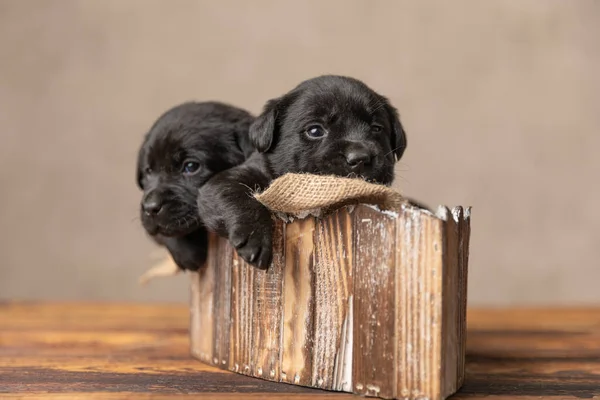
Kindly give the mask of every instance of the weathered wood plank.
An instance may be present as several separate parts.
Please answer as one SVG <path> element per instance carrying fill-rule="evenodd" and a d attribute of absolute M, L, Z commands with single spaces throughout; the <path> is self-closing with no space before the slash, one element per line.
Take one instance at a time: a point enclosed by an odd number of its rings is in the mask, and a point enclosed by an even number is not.
<path fill-rule="evenodd" d="M 471 208 L 466 208 L 463 212 L 463 217 L 460 221 L 459 255 L 458 300 L 459 307 L 457 319 L 459 325 L 458 340 L 458 368 L 457 387 L 463 386 L 465 375 L 466 335 L 467 302 L 468 280 L 468 267 L 470 239 L 470 216 Z"/>
<path fill-rule="evenodd" d="M 312 387 L 334 389 L 334 377 L 337 360 L 343 362 L 345 349 L 342 344 L 346 337 L 342 333 L 342 326 L 348 315 L 348 298 L 352 290 L 352 268 L 353 262 L 351 249 L 353 237 L 351 216 L 344 210 L 339 210 L 316 222 L 315 239 L 317 246 L 314 256 L 315 262 L 315 310 L 312 376 Z M 337 367 L 342 375 L 343 363 Z M 343 378 L 339 376 L 338 381 Z"/>
<path fill-rule="evenodd" d="M 353 384 L 355 393 L 389 398 L 395 396 L 395 328 L 395 255 L 396 225 L 392 217 L 368 207 L 359 207 L 353 212 L 354 224 L 354 239 L 353 300 L 354 304 L 353 351 Z"/>
<path fill-rule="evenodd" d="M 442 245 L 441 237 L 442 221 L 425 216 L 417 209 L 408 208 L 397 218 L 396 287 L 396 320 L 395 329 L 397 333 L 396 382 L 396 397 L 425 398 L 440 398 L 440 365 L 442 352 L 441 333 L 442 315 L 441 311 L 442 299 Z"/>
<path fill-rule="evenodd" d="M 209 256 L 206 263 L 205 268 L 190 273 L 192 278 L 191 287 L 191 294 L 192 308 L 190 337 L 191 341 L 191 350 L 192 354 L 203 362 L 213 363 L 215 319 L 214 306 L 216 293 L 215 289 L 217 264 L 218 257 Z M 219 254 L 220 240 L 215 236 L 209 237 L 209 254 Z"/>
<path fill-rule="evenodd" d="M 200 274 L 197 272 L 190 272 L 190 350 L 191 354 L 198 359 L 202 360 L 202 355 L 207 349 L 202 349 L 201 338 L 201 307 L 202 303 L 200 297 L 201 292 L 200 285 Z"/>
<path fill-rule="evenodd" d="M 314 304 L 315 300 L 314 287 L 314 239 L 315 223 L 314 219 L 310 218 L 287 225 L 285 233 L 285 269 L 283 279 L 284 306 L 283 323 L 283 351 L 282 358 L 281 381 L 302 385 L 312 385 L 312 352 L 314 341 Z"/>
<path fill-rule="evenodd" d="M 214 317 L 213 347 L 213 364 L 222 368 L 227 368 L 229 361 L 231 321 L 232 269 L 233 253 L 233 249 L 227 241 L 219 240 L 214 235 L 209 239 L 217 241 L 215 254 L 209 257 L 209 262 L 214 265 L 215 282 L 214 305 L 213 313 Z"/>
<path fill-rule="evenodd" d="M 443 229 L 443 221 L 421 214 L 420 217 L 424 230 L 420 240 L 423 255 L 419 263 L 420 275 L 425 277 L 426 286 L 420 295 L 423 300 L 422 321 L 421 319 L 422 335 L 419 339 L 422 344 L 422 364 L 426 373 L 425 380 L 421 382 L 423 393 L 428 393 L 431 398 L 444 398 L 451 394 L 442 392 L 441 372 L 443 368 L 444 359 L 442 330 L 441 325 L 443 321 L 443 305 L 446 300 L 443 290 L 444 269 L 443 246 L 444 242 Z"/>
<path fill-rule="evenodd" d="M 442 279 L 443 279 L 443 293 L 445 300 L 443 304 L 442 325 L 442 380 L 441 385 L 443 394 L 452 393 L 456 390 L 458 381 L 458 374 L 457 367 L 459 363 L 459 323 L 457 319 L 459 315 L 459 307 L 460 295 L 458 291 L 459 277 L 459 261 L 460 221 L 462 218 L 462 209 L 456 208 L 451 211 L 445 208 L 442 213 L 445 220 L 444 239 L 444 267 Z"/>
<path fill-rule="evenodd" d="M 278 381 L 280 377 L 281 363 L 282 320 L 283 316 L 283 284 L 285 229 L 284 222 L 277 220 L 274 227 L 273 248 L 273 263 L 267 271 L 255 271 L 252 295 L 253 304 L 252 325 L 252 363 L 251 367 L 254 376 L 271 380 Z"/>
<path fill-rule="evenodd" d="M 257 272 L 254 267 L 247 264 L 235 253 L 233 257 L 232 282 L 232 294 L 231 313 L 232 317 L 230 347 L 230 362 L 229 369 L 233 371 L 246 375 L 252 375 L 252 333 L 254 326 L 252 317 L 253 313 L 253 288 L 254 276 Z"/>

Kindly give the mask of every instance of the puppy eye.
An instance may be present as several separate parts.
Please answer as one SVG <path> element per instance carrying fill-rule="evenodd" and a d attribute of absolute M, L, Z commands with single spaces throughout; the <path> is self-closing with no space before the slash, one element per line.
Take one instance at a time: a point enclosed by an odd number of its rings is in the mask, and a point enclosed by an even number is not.
<path fill-rule="evenodd" d="M 372 126 L 371 124 L 371 132 L 375 133 L 379 133 L 382 132 L 383 128 L 382 126 L 377 124 L 373 124 Z"/>
<path fill-rule="evenodd" d="M 199 163 L 191 161 L 187 161 L 189 162 L 185 162 L 183 166 L 183 173 L 188 175 L 197 172 L 200 166 Z"/>
<path fill-rule="evenodd" d="M 150 167 L 146 167 L 144 170 L 144 172 L 146 175 L 150 175 L 152 173 L 152 169 Z"/>
<path fill-rule="evenodd" d="M 324 128 L 318 125 L 313 125 L 306 129 L 305 134 L 310 138 L 316 139 L 323 138 L 326 134 L 326 132 Z"/>

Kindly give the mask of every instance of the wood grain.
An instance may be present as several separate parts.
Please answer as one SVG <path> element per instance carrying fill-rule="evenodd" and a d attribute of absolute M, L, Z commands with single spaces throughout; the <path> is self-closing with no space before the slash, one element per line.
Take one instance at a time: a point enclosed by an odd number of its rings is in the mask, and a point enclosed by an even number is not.
<path fill-rule="evenodd" d="M 443 335 L 441 330 L 443 315 L 442 306 L 444 305 L 443 282 L 446 277 L 443 261 L 442 221 L 423 216 L 420 212 L 410 208 L 397 219 L 398 240 L 396 245 L 399 250 L 396 254 L 396 317 L 395 330 L 398 336 L 397 344 L 396 397 L 429 398 L 437 398 L 444 397 L 441 390 L 441 373 L 443 366 Z"/>
<path fill-rule="evenodd" d="M 191 341 L 190 345 L 192 354 L 196 356 L 202 361 L 208 363 L 212 362 L 214 346 L 213 345 L 214 324 L 213 317 L 214 290 L 215 284 L 214 276 L 216 266 L 214 262 L 208 262 L 205 269 L 197 272 L 190 272 L 191 282 L 191 298 L 193 306 L 191 308 L 191 319 L 190 323 L 191 329 Z M 210 239 L 209 246 L 214 247 L 218 242 Z"/>
<path fill-rule="evenodd" d="M 273 247 L 273 261 L 271 266 L 266 272 L 256 271 L 254 275 L 253 287 L 249 291 L 252 297 L 252 336 L 252 361 L 251 366 L 252 374 L 257 377 L 278 381 L 280 377 L 282 350 L 281 352 L 282 332 L 281 326 L 283 315 L 283 286 L 285 227 L 281 221 L 276 221 L 274 228 Z M 254 268 L 246 265 L 245 268 Z"/>
<path fill-rule="evenodd" d="M 253 372 L 252 347 L 253 328 L 252 319 L 253 312 L 252 308 L 254 304 L 252 294 L 252 290 L 254 283 L 255 268 L 248 265 L 236 254 L 233 256 L 232 269 L 232 286 L 231 293 L 232 297 L 231 310 L 231 318 L 230 357 L 228 369 L 235 372 L 251 376 Z M 215 257 L 211 254 L 210 258 Z"/>
<path fill-rule="evenodd" d="M 319 388 L 341 390 L 344 383 L 344 368 L 352 368 L 344 364 L 345 341 L 348 342 L 347 332 L 341 334 L 343 325 L 348 316 L 349 305 L 348 298 L 352 290 L 352 275 L 353 255 L 349 252 L 352 247 L 351 215 L 342 210 L 338 210 L 327 217 L 317 221 L 314 235 L 317 246 L 314 254 L 315 272 L 314 288 L 315 292 L 315 311 L 312 371 L 312 379 L 311 386 Z"/>
<path fill-rule="evenodd" d="M 460 263 L 459 257 L 460 227 L 460 220 L 462 220 L 462 209 L 457 208 L 452 211 L 445 207 L 438 212 L 446 221 L 444 227 L 445 239 L 443 245 L 443 254 L 444 264 L 443 295 L 448 297 L 452 296 L 454 301 L 447 301 L 443 303 L 442 322 L 442 355 L 444 362 L 442 370 L 441 390 L 445 394 L 454 393 L 458 387 L 459 363 L 461 344 L 459 337 L 463 337 L 459 331 L 461 324 L 458 320 L 460 303 L 459 297 L 462 289 L 458 288 Z"/>
<path fill-rule="evenodd" d="M 212 361 L 213 365 L 217 365 L 224 366 L 228 364 L 230 358 L 231 304 L 233 249 L 227 241 L 217 240 L 215 236 L 211 236 L 209 240 L 216 242 L 213 248 L 221 257 L 209 259 L 214 271 L 215 286 L 213 308 L 214 323 L 213 332 L 213 348 Z"/>
<path fill-rule="evenodd" d="M 396 227 L 395 222 L 391 217 L 368 207 L 359 207 L 354 212 L 354 268 L 353 272 L 354 282 L 354 312 L 355 320 L 353 336 L 354 340 L 353 351 L 353 389 L 360 394 L 390 398 L 395 396 L 396 371 L 395 314 L 395 269 Z"/>
<path fill-rule="evenodd" d="M 312 350 L 314 339 L 314 253 L 314 239 L 315 223 L 313 219 L 306 219 L 287 226 L 285 233 L 285 253 L 284 292 L 283 345 L 281 381 L 302 385 L 310 385 L 312 381 Z"/>
<path fill-rule="evenodd" d="M 463 212 L 462 218 L 459 219 L 459 245 L 458 255 L 459 259 L 458 280 L 459 293 L 457 302 L 458 306 L 458 314 L 457 318 L 458 324 L 458 367 L 457 386 L 460 387 L 464 384 L 465 372 L 466 344 L 467 337 L 466 332 L 467 304 L 468 278 L 468 270 L 469 254 L 471 230 L 470 225 L 470 220 L 471 208 L 467 207 Z"/>
<path fill-rule="evenodd" d="M 327 398 L 343 400 L 361 398 L 354 395 L 327 392 L 291 385 L 285 385 L 235 374 L 197 362 L 189 354 L 189 310 L 187 305 L 86 303 L 25 303 L 0 301 L 0 398 L 61 399 L 163 399 L 176 397 L 212 399 L 251 399 L 280 398 L 321 400 Z M 470 309 L 467 320 L 468 331 L 465 385 L 452 399 L 567 399 L 600 398 L 600 308 L 523 308 L 519 309 Z"/>

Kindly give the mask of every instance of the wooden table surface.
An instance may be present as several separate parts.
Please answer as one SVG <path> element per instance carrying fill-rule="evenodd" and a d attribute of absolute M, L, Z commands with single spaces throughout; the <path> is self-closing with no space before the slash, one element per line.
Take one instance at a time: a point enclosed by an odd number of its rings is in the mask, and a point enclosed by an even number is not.
<path fill-rule="evenodd" d="M 286 398 L 291 399 L 356 399 L 361 397 L 348 394 L 333 393 L 270 382 L 238 375 L 203 365 L 189 356 L 188 326 L 189 312 L 185 305 L 78 304 L 72 303 L 50 304 L 0 302 L 0 397 L 21 398 L 148 398 L 198 397 L 220 399 Z M 500 309 L 496 310 L 468 310 L 467 378 L 464 386 L 455 398 L 538 398 L 542 397 L 571 398 L 600 398 L 600 309 Z"/>

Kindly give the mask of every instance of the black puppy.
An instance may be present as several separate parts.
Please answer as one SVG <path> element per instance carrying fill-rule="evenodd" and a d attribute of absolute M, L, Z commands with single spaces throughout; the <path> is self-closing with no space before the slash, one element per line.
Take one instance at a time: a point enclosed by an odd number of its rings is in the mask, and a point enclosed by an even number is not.
<path fill-rule="evenodd" d="M 227 238 L 244 260 L 260 268 L 266 269 L 270 265 L 272 254 L 272 222 L 270 212 L 251 196 L 253 191 L 265 189 L 272 180 L 288 172 L 299 172 L 361 177 L 369 181 L 389 185 L 394 177 L 394 163 L 402 157 L 407 144 L 406 137 L 396 109 L 390 105 L 387 99 L 373 91 L 362 82 L 352 78 L 327 75 L 305 81 L 284 96 L 268 101 L 262 113 L 250 127 L 250 137 L 257 150 L 245 163 L 216 175 L 201 188 L 198 199 L 199 211 L 207 228 Z"/>
<path fill-rule="evenodd" d="M 249 127 L 254 120 L 253 116 L 244 110 L 217 102 L 189 102 L 177 106 L 164 113 L 154 124 L 146 135 L 138 154 L 137 171 L 137 183 L 144 192 L 140 208 L 142 224 L 146 231 L 155 241 L 168 249 L 178 267 L 182 269 L 196 270 L 205 263 L 207 249 L 207 232 L 202 224 L 198 213 L 197 204 L 198 189 L 212 176 L 222 171 L 242 163 L 254 150 L 248 135 Z"/>

